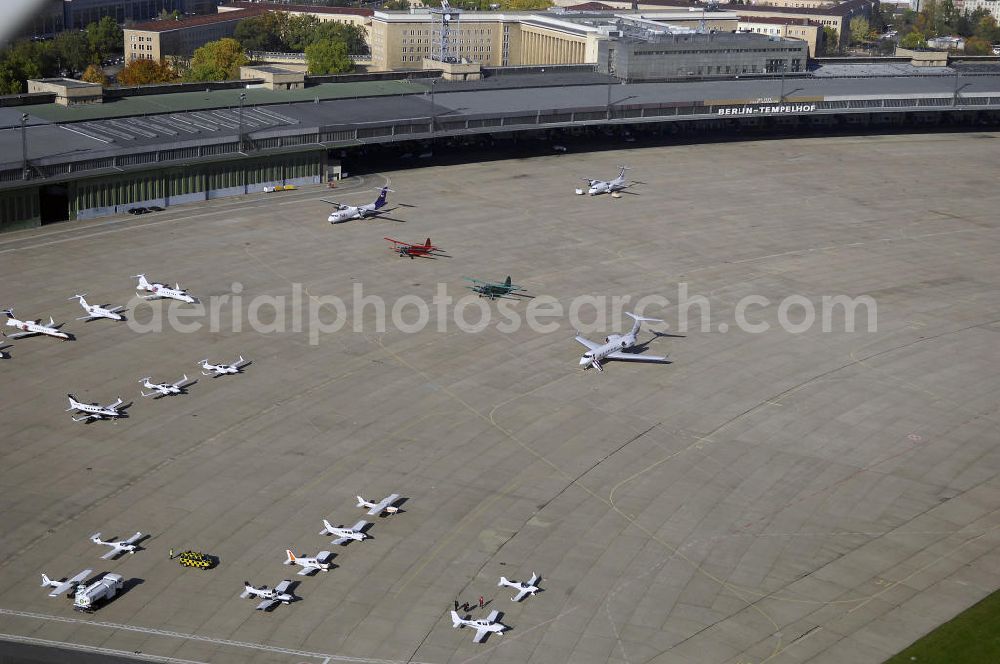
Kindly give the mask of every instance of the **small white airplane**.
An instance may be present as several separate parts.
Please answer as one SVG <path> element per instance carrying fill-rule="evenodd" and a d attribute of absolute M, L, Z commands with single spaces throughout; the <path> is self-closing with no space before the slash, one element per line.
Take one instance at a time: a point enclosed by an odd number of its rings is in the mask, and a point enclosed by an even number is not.
<path fill-rule="evenodd" d="M 400 496 L 394 493 L 384 498 L 377 503 L 365 500 L 361 495 L 356 496 L 358 502 L 356 507 L 365 508 L 369 508 L 368 515 L 372 516 L 381 515 L 382 511 L 388 514 L 395 514 L 399 512 L 399 508 L 394 505 L 395 502 Z"/>
<path fill-rule="evenodd" d="M 287 592 L 292 583 L 290 580 L 283 580 L 272 589 L 268 589 L 266 585 L 256 588 L 249 583 L 245 581 L 245 587 L 240 597 L 246 599 L 246 598 L 255 597 L 262 600 L 255 608 L 258 610 L 268 611 L 280 603 L 288 604 L 295 599 L 293 595 Z"/>
<path fill-rule="evenodd" d="M 147 299 L 165 298 L 172 299 L 188 303 L 194 303 L 196 299 L 178 285 L 177 283 L 173 289 L 161 283 L 150 283 L 144 274 L 139 274 L 132 277 L 139 280 L 135 290 L 143 290 L 153 294 L 145 297 Z"/>
<path fill-rule="evenodd" d="M 7 317 L 6 325 L 9 327 L 14 327 L 22 331 L 11 334 L 3 333 L 6 338 L 14 339 L 41 334 L 66 340 L 70 339 L 70 335 L 64 332 L 60 331 L 51 316 L 48 325 L 41 324 L 40 319 L 35 321 L 23 321 L 15 317 L 12 308 L 1 310 Z"/>
<path fill-rule="evenodd" d="M 108 418 L 118 418 L 124 414 L 117 408 L 124 403 L 119 396 L 116 401 L 105 406 L 102 406 L 97 403 L 88 404 L 80 402 L 71 394 L 67 394 L 70 407 L 65 412 L 78 411 L 85 414 L 81 417 L 73 417 L 73 421 L 82 422 L 92 420 Z"/>
<path fill-rule="evenodd" d="M 57 597 L 62 594 L 75 590 L 76 586 L 81 583 L 91 575 L 92 569 L 85 569 L 72 577 L 59 581 L 49 579 L 46 574 L 42 573 L 42 587 L 50 587 L 55 588 L 49 594 L 50 597 Z"/>
<path fill-rule="evenodd" d="M 510 599 L 515 602 L 519 602 L 528 594 L 534 595 L 540 588 L 536 585 L 540 579 L 538 575 L 533 573 L 532 577 L 525 583 L 509 580 L 502 575 L 498 583 L 498 587 L 506 586 L 518 590 L 518 593 Z"/>
<path fill-rule="evenodd" d="M 202 360 L 197 364 L 201 366 L 203 375 L 208 376 L 216 377 L 224 375 L 229 375 L 241 373 L 241 369 L 246 363 L 241 354 L 237 360 L 231 364 L 210 364 L 206 358 Z"/>
<path fill-rule="evenodd" d="M 185 374 L 180 380 L 174 383 L 151 383 L 151 377 L 142 378 L 138 381 L 145 389 L 152 390 L 148 393 L 140 391 L 141 396 L 160 398 L 164 396 L 182 394 L 188 378 Z"/>
<path fill-rule="evenodd" d="M 660 356 L 643 355 L 626 351 L 636 345 L 636 336 L 639 330 L 641 321 L 652 322 L 664 322 L 659 319 L 641 317 L 629 312 L 625 313 L 635 320 L 632 330 L 625 335 L 611 335 L 605 338 L 605 344 L 598 344 L 578 335 L 574 338 L 589 349 L 581 358 L 579 364 L 585 368 L 594 367 L 599 371 L 603 371 L 601 362 L 607 359 L 646 362 L 667 362 L 667 357 Z"/>
<path fill-rule="evenodd" d="M 352 541 L 362 541 L 368 537 L 364 530 L 368 523 L 363 520 L 359 521 L 349 529 L 342 526 L 334 526 L 324 519 L 324 529 L 320 531 L 319 535 L 334 535 L 338 537 L 330 543 L 337 545 L 344 545 Z"/>
<path fill-rule="evenodd" d="M 81 306 L 88 314 L 82 317 L 78 317 L 77 320 L 81 320 L 90 321 L 99 318 L 106 318 L 119 321 L 124 321 L 125 317 L 120 312 L 126 309 L 126 306 L 120 306 L 109 309 L 104 306 L 88 304 L 85 298 L 86 293 L 75 295 L 68 300 L 78 299 Z"/>
<path fill-rule="evenodd" d="M 360 219 L 377 216 L 386 204 L 387 198 L 387 193 L 391 191 L 387 186 L 382 187 L 376 200 L 369 204 L 358 206 L 351 206 L 339 203 L 339 202 L 322 199 L 322 202 L 334 205 L 338 208 L 329 214 L 328 221 L 333 224 L 356 219 Z"/>
<path fill-rule="evenodd" d="M 104 541 L 100 539 L 101 532 L 91 535 L 90 540 L 94 543 L 111 547 L 110 551 L 102 556 L 102 559 L 112 559 L 124 553 L 134 554 L 138 548 L 135 543 L 142 537 L 142 533 L 138 532 L 126 540 L 116 541 Z"/>
<path fill-rule="evenodd" d="M 626 166 L 622 166 L 618 177 L 610 181 L 595 180 L 587 178 L 583 178 L 588 184 L 587 194 L 592 196 L 607 193 L 613 193 L 625 189 L 631 185 L 625 182 L 625 174 L 628 169 Z"/>
<path fill-rule="evenodd" d="M 476 633 L 473 639 L 474 643 L 480 643 L 484 641 L 489 633 L 496 633 L 501 635 L 508 627 L 499 622 L 500 612 L 495 610 L 484 619 L 478 620 L 464 619 L 455 611 L 451 611 L 451 616 L 453 628 L 468 627 L 475 629 Z"/>
<path fill-rule="evenodd" d="M 329 551 L 320 551 L 315 557 L 295 556 L 291 550 L 286 550 L 287 560 L 282 564 L 289 565 L 296 564 L 303 568 L 296 574 L 301 575 L 311 575 L 318 571 L 328 571 L 333 567 L 329 561 L 331 554 Z"/>

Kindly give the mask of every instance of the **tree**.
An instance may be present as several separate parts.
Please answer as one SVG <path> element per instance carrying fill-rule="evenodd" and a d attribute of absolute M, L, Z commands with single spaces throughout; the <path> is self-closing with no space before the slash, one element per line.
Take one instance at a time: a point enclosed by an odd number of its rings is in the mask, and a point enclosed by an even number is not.
<path fill-rule="evenodd" d="M 830 26 L 824 26 L 822 31 L 823 39 L 823 51 L 824 55 L 830 56 L 838 54 L 840 51 L 839 35 L 836 29 Z"/>
<path fill-rule="evenodd" d="M 105 62 L 112 54 L 123 53 L 123 31 L 111 16 L 105 16 L 100 21 L 88 24 L 86 28 L 86 35 L 91 50 L 95 56 L 97 62 Z"/>
<path fill-rule="evenodd" d="M 91 61 L 91 51 L 89 43 L 84 33 L 76 31 L 65 31 L 56 35 L 51 44 L 52 52 L 55 57 L 60 68 L 68 70 L 72 73 L 84 70 Z"/>
<path fill-rule="evenodd" d="M 325 39 L 312 43 L 306 47 L 305 52 L 309 75 L 319 75 L 341 73 L 349 71 L 354 67 L 349 57 L 346 43 L 342 41 L 334 41 Z"/>
<path fill-rule="evenodd" d="M 500 0 L 501 10 L 523 11 L 528 10 L 544 10 L 554 5 L 550 0 Z"/>
<path fill-rule="evenodd" d="M 192 58 L 190 68 L 186 78 L 190 81 L 217 81 L 239 79 L 239 67 L 247 64 L 248 60 L 240 43 L 232 38 L 225 38 L 215 41 L 209 42 L 195 51 Z"/>
<path fill-rule="evenodd" d="M 992 51 L 992 47 L 991 43 L 981 38 L 973 36 L 965 40 L 965 55 L 991 55 Z"/>
<path fill-rule="evenodd" d="M 108 83 L 108 79 L 100 65 L 90 64 L 81 77 L 83 81 L 100 84 L 105 87 Z"/>
<path fill-rule="evenodd" d="M 287 49 L 282 36 L 286 32 L 288 15 L 284 12 L 267 12 L 259 16 L 249 18 L 239 22 L 235 29 L 234 38 L 241 43 L 247 51 L 264 51 L 279 52 Z"/>
<path fill-rule="evenodd" d="M 387 11 L 408 11 L 410 8 L 410 3 L 406 0 L 390 0 L 383 3 L 381 9 Z"/>
<path fill-rule="evenodd" d="M 854 16 L 849 23 L 849 32 L 851 43 L 860 43 L 869 41 L 871 34 L 871 29 L 869 21 L 863 16 Z"/>
<path fill-rule="evenodd" d="M 995 18 L 991 15 L 987 15 L 980 17 L 978 21 L 974 23 L 973 35 L 991 43 L 1000 41 L 1000 29 Z"/>
<path fill-rule="evenodd" d="M 365 30 L 360 26 L 329 21 L 318 23 L 309 39 L 309 44 L 322 40 L 341 41 L 345 43 L 350 54 L 367 54 L 369 50 L 365 37 Z"/>
<path fill-rule="evenodd" d="M 920 32 L 915 30 L 904 36 L 900 42 L 900 46 L 907 49 L 920 48 L 925 48 L 927 45 L 925 36 Z"/>
<path fill-rule="evenodd" d="M 169 64 L 149 59 L 137 59 L 129 62 L 117 76 L 118 82 L 122 85 L 131 86 L 158 83 L 174 82 L 178 77 Z"/>

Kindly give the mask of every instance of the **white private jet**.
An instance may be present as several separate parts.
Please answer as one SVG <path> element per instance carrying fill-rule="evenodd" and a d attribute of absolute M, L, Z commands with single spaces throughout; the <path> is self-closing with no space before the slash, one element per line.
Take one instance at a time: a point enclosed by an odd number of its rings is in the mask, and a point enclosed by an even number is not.
<path fill-rule="evenodd" d="M 628 169 L 626 166 L 622 166 L 618 177 L 610 181 L 595 180 L 587 178 L 582 178 L 588 183 L 587 194 L 592 196 L 607 193 L 612 193 L 623 190 L 631 185 L 625 181 L 625 174 Z"/>
<path fill-rule="evenodd" d="M 91 575 L 92 569 L 85 569 L 73 577 L 58 581 L 49 579 L 46 574 L 42 573 L 42 587 L 50 587 L 55 588 L 49 594 L 50 597 L 57 597 L 62 594 L 75 590 L 76 586 L 81 583 Z"/>
<path fill-rule="evenodd" d="M 160 398 L 164 396 L 182 394 L 189 377 L 185 374 L 180 380 L 174 383 L 151 383 L 151 377 L 142 378 L 138 381 L 145 389 L 152 390 L 148 393 L 140 391 L 141 396 Z"/>
<path fill-rule="evenodd" d="M 334 526 L 324 519 L 324 529 L 320 531 L 319 535 L 334 535 L 338 537 L 330 543 L 337 545 L 344 545 L 352 541 L 362 541 L 369 537 L 364 531 L 368 523 L 362 519 L 349 529 L 342 526 Z"/>
<path fill-rule="evenodd" d="M 283 580 L 273 588 L 269 589 L 266 585 L 257 588 L 245 581 L 245 587 L 240 597 L 246 599 L 246 598 L 255 597 L 262 600 L 255 608 L 258 610 L 268 611 L 280 603 L 288 604 L 294 601 L 295 597 L 287 591 L 292 584 L 291 580 Z"/>
<path fill-rule="evenodd" d="M 494 610 L 484 619 L 478 620 L 464 619 L 455 611 L 451 611 L 451 616 L 453 628 L 468 627 L 475 629 L 476 633 L 473 639 L 474 643 L 481 643 L 486 639 L 489 633 L 496 633 L 500 635 L 509 628 L 498 621 L 501 615 L 499 611 Z"/>
<path fill-rule="evenodd" d="M 315 557 L 295 556 L 291 550 L 286 550 L 286 561 L 282 564 L 289 565 L 296 564 L 303 568 L 296 574 L 301 575 L 311 575 L 318 571 L 328 571 L 332 568 L 332 564 L 328 561 L 332 553 L 328 551 L 320 551 Z"/>
<path fill-rule="evenodd" d="M 78 317 L 77 320 L 91 321 L 100 318 L 106 318 L 119 321 L 124 321 L 125 317 L 120 312 L 126 309 L 126 306 L 120 306 L 109 309 L 104 306 L 88 304 L 85 298 L 86 293 L 73 295 L 69 300 L 77 299 L 83 309 L 87 312 L 87 316 Z"/>
<path fill-rule="evenodd" d="M 102 559 L 112 559 L 124 553 L 134 554 L 138 548 L 135 542 L 142 538 L 142 533 L 138 532 L 126 540 L 116 541 L 104 541 L 100 539 L 101 533 L 98 532 L 89 537 L 93 543 L 111 547 L 110 551 L 102 556 Z"/>
<path fill-rule="evenodd" d="M 378 197 L 371 203 L 359 206 L 351 206 L 339 203 L 339 202 L 322 199 L 322 202 L 334 205 L 338 208 L 329 214 L 328 221 L 333 224 L 340 223 L 355 219 L 361 219 L 378 216 L 385 205 L 387 201 L 387 192 L 393 191 L 386 186 L 381 188 Z"/>
<path fill-rule="evenodd" d="M 589 349 L 581 358 L 579 364 L 585 368 L 593 367 L 600 371 L 604 371 L 601 364 L 605 359 L 647 362 L 667 363 L 667 358 L 663 356 L 642 355 L 637 353 L 627 351 L 636 345 L 636 336 L 640 328 L 640 321 L 653 322 L 664 322 L 659 319 L 641 317 L 629 312 L 625 314 L 636 320 L 630 332 L 624 335 L 614 335 L 607 336 L 603 345 L 591 341 L 579 335 L 574 338 Z"/>
<path fill-rule="evenodd" d="M 119 408 L 124 402 L 119 396 L 116 401 L 105 406 L 102 406 L 97 403 L 88 404 L 80 402 L 71 394 L 67 394 L 70 407 L 65 412 L 78 411 L 84 414 L 82 417 L 73 417 L 73 421 L 82 422 L 92 420 L 108 418 L 117 418 L 122 416 L 123 414 Z"/>
<path fill-rule="evenodd" d="M 31 321 L 23 321 L 15 317 L 12 308 L 1 310 L 7 317 L 6 325 L 21 330 L 21 332 L 10 334 L 4 333 L 4 336 L 10 339 L 16 339 L 40 334 L 54 337 L 66 340 L 70 339 L 70 335 L 57 329 L 60 326 L 55 323 L 51 316 L 48 325 L 41 324 L 41 320 Z"/>
<path fill-rule="evenodd" d="M 497 587 L 507 586 L 519 591 L 511 600 L 515 602 L 520 602 L 526 595 L 530 594 L 533 596 L 541 589 L 536 585 L 540 579 L 538 575 L 533 573 L 532 577 L 526 583 L 508 580 L 505 576 L 501 576 Z"/>
<path fill-rule="evenodd" d="M 172 299 L 188 303 L 195 303 L 196 299 L 178 285 L 177 283 L 173 289 L 161 283 L 150 283 L 144 274 L 139 274 L 132 277 L 139 280 L 135 290 L 143 290 L 153 294 L 145 297 L 147 299 L 165 298 Z"/>
<path fill-rule="evenodd" d="M 368 515 L 372 516 L 381 515 L 383 511 L 388 514 L 395 514 L 399 512 L 399 508 L 393 504 L 400 496 L 394 493 L 384 498 L 376 503 L 366 500 L 360 495 L 356 496 L 357 500 L 357 507 L 362 508 L 369 508 Z"/>
<path fill-rule="evenodd" d="M 229 375 L 241 373 L 241 368 L 247 364 L 241 354 L 237 360 L 231 364 L 212 364 L 206 359 L 201 360 L 198 364 L 202 369 L 202 374 L 206 376 L 218 377 L 224 375 Z"/>

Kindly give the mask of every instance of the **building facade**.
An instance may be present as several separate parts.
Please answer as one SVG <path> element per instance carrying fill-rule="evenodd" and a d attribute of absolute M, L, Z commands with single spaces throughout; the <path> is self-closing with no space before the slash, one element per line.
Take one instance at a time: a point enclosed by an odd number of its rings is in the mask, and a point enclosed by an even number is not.
<path fill-rule="evenodd" d="M 123 32 L 125 60 L 129 62 L 138 59 L 161 60 L 182 57 L 190 57 L 196 49 L 208 42 L 233 36 L 236 26 L 241 20 L 260 14 L 264 10 L 244 9 L 237 11 L 193 17 L 178 20 L 151 21 L 125 28 Z"/>
<path fill-rule="evenodd" d="M 1000 23 L 1000 0 L 964 0 L 963 10 L 971 13 L 978 9 L 983 9 L 989 12 L 998 23 Z"/>
<path fill-rule="evenodd" d="M 801 39 L 807 43 L 809 56 L 816 57 L 817 53 L 823 46 L 823 32 L 821 26 L 806 19 L 755 17 L 757 18 L 745 17 L 739 20 L 737 28 L 741 31 L 793 39 Z"/>

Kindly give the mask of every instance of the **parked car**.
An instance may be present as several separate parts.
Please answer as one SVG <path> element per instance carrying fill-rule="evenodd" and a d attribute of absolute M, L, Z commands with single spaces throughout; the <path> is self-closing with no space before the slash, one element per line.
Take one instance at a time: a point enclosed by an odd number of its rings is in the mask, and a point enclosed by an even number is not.
<path fill-rule="evenodd" d="M 141 215 L 150 212 L 150 209 L 145 207 L 136 207 L 128 210 L 128 213 L 134 215 Z"/>

